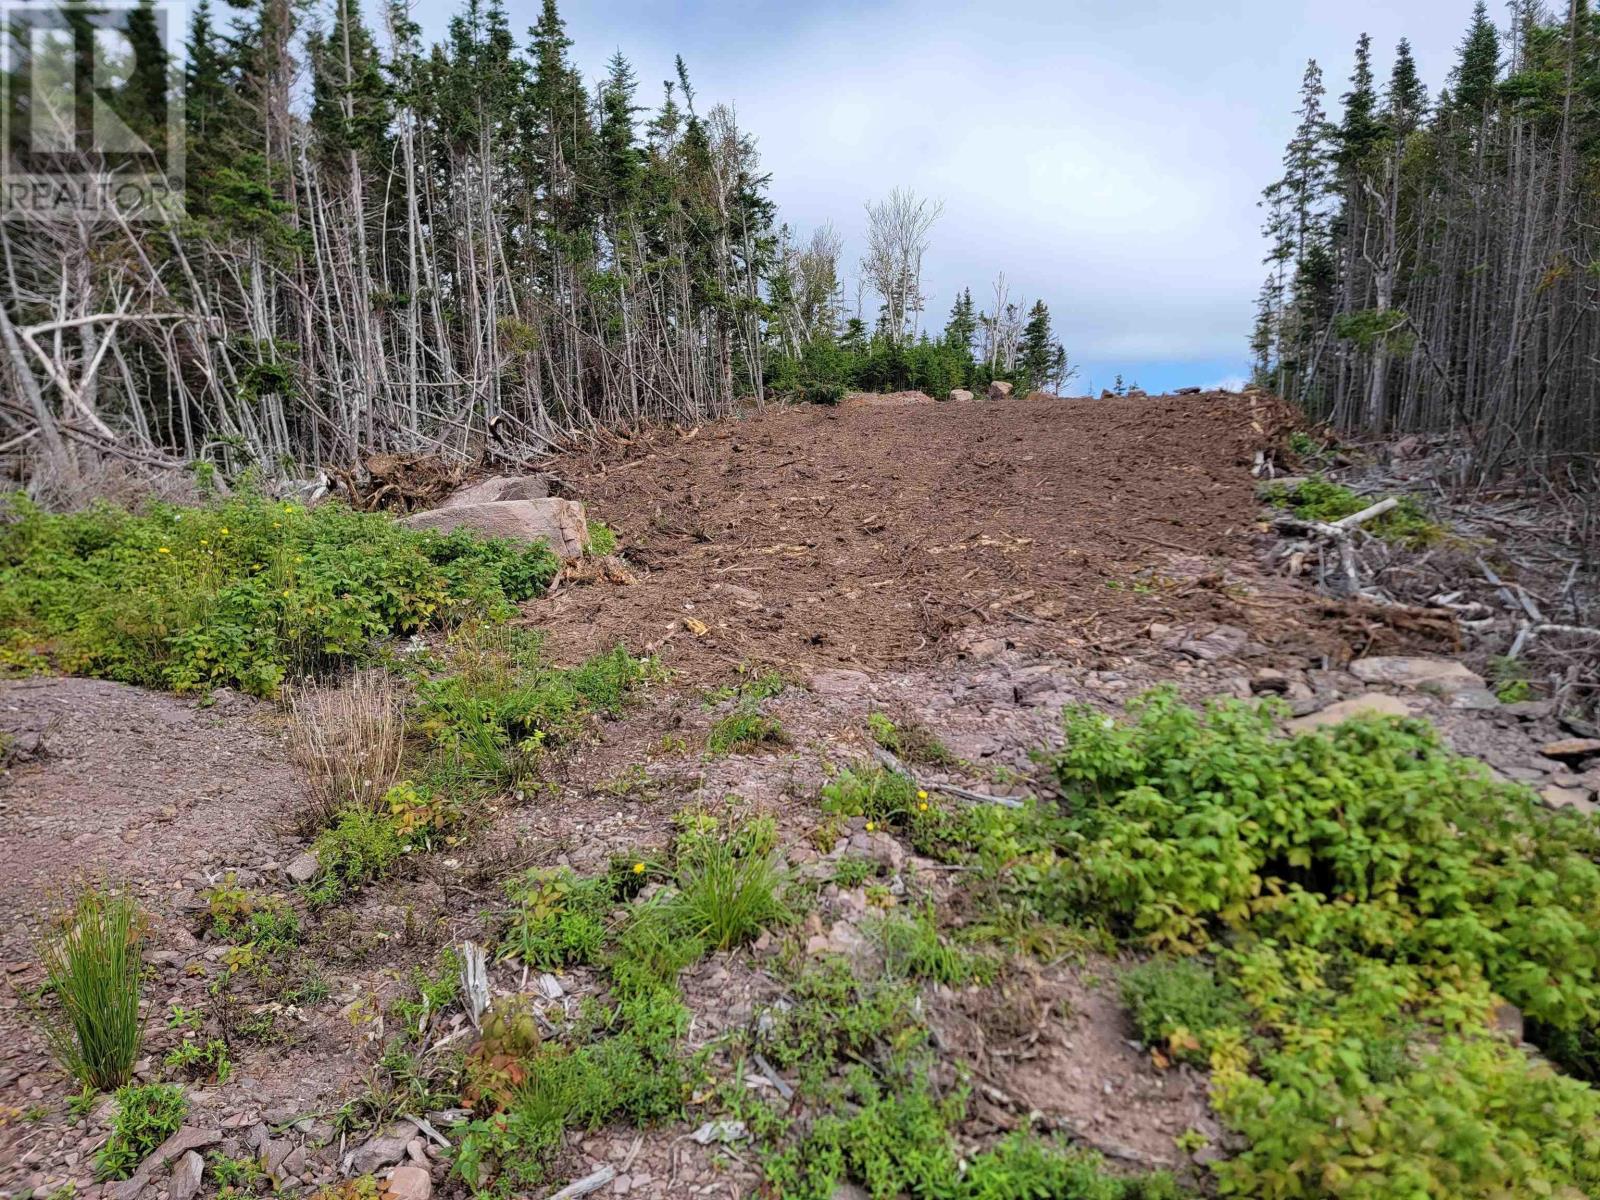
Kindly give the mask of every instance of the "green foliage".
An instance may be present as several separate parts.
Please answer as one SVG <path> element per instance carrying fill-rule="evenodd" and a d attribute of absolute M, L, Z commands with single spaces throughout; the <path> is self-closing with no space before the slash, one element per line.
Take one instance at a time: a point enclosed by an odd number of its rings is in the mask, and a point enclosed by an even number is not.
<path fill-rule="evenodd" d="M 883 979 L 859 980 L 844 959 L 826 958 L 807 967 L 789 987 L 790 1007 L 770 1010 L 771 1026 L 762 1041 L 763 1053 L 781 1069 L 799 1067 L 809 1084 L 802 1089 L 815 1095 L 818 1084 L 839 1060 L 864 1058 L 874 1047 L 885 1047 L 892 1058 L 927 1043 L 927 1031 L 920 1021 L 917 992 L 912 984 Z"/>
<path fill-rule="evenodd" d="M 130 899 L 86 888 L 39 946 L 48 988 L 59 1006 L 41 1012 L 47 1044 L 66 1070 L 89 1088 L 110 1089 L 126 1083 L 137 1059 L 142 1035 L 140 957 L 144 921 Z"/>
<path fill-rule="evenodd" d="M 552 870 L 532 870 L 506 884 L 506 893 L 514 906 L 511 921 L 500 942 L 500 958 L 514 956 L 536 969 L 549 970 L 564 966 L 596 963 L 606 939 L 606 916 L 615 898 L 612 882 L 608 877 L 580 878 L 565 867 Z"/>
<path fill-rule="evenodd" d="M 188 1079 L 213 1081 L 219 1086 L 226 1083 L 232 1071 L 232 1064 L 228 1054 L 226 1043 L 221 1039 L 210 1039 L 202 1043 L 199 1039 L 187 1038 L 171 1050 L 163 1061 L 167 1069 L 179 1071 Z"/>
<path fill-rule="evenodd" d="M 405 851 L 405 844 L 395 824 L 387 815 L 373 813 L 359 807 L 350 807 L 341 811 L 335 823 L 317 837 L 314 848 L 320 867 L 319 875 L 306 891 L 307 902 L 314 907 L 326 906 L 386 873 Z"/>
<path fill-rule="evenodd" d="M 897 724 L 882 712 L 873 711 L 868 714 L 869 732 L 877 744 L 904 761 L 932 766 L 945 766 L 956 761 L 947 748 L 925 728 L 915 723 Z"/>
<path fill-rule="evenodd" d="M 785 1200 L 829 1200 L 846 1180 L 860 1184 L 872 1200 L 1144 1200 L 1177 1200 L 1183 1193 L 1164 1174 L 1126 1180 L 1104 1172 L 1098 1157 L 1024 1135 L 1014 1135 L 989 1150 L 964 1157 L 951 1130 L 966 1114 L 966 1097 L 962 1091 L 937 1096 L 925 1078 L 915 1074 L 883 1085 L 866 1068 L 856 1068 L 848 1078 L 848 1116 L 829 1113 L 817 1118 L 804 1142 L 769 1157 L 764 1165 L 769 1187 Z"/>
<path fill-rule="evenodd" d="M 1118 724 L 1085 707 L 1066 713 L 1067 745 L 1044 759 L 1066 796 L 1068 816 L 1044 827 L 1079 909 L 1144 945 L 1214 952 L 1218 972 L 1162 964 L 1130 977 L 1129 994 L 1143 1036 L 1210 1059 L 1216 1109 L 1250 1142 L 1245 1152 L 1215 1168 L 1225 1195 L 1408 1197 L 1423 1194 L 1489 1198 L 1512 1178 L 1531 1194 L 1587 1193 L 1600 1184 L 1600 1096 L 1530 1060 L 1495 1034 L 1491 1019 L 1497 996 L 1509 997 L 1540 1025 L 1560 1032 L 1591 1029 L 1600 1010 L 1600 824 L 1582 815 L 1546 813 L 1527 789 L 1495 782 L 1479 765 L 1448 753 L 1425 722 L 1365 719 L 1290 739 L 1277 735 L 1271 706 L 1218 701 L 1199 714 L 1162 689 L 1131 705 L 1132 724 Z"/>
<path fill-rule="evenodd" d="M 531 772 L 540 755 L 577 737 L 596 715 L 619 715 L 636 689 L 660 674 L 654 660 L 633 658 L 620 646 L 568 670 L 543 663 L 539 635 L 526 629 L 473 627 L 464 631 L 451 647 L 448 673 L 419 682 L 416 689 L 416 722 L 438 754 L 470 780 L 495 789 L 514 785 Z"/>
<path fill-rule="evenodd" d="M 788 687 L 788 682 L 779 670 L 748 663 L 741 663 L 737 666 L 735 683 L 708 691 L 703 700 L 708 705 L 714 705 L 730 701 L 737 701 L 747 705 L 753 705 L 782 693 Z"/>
<path fill-rule="evenodd" d="M 1209 1061 L 1203 1047 L 1213 1044 L 1213 1030 L 1238 1037 L 1248 1025 L 1248 1009 L 1235 989 L 1218 979 L 1216 973 L 1197 959 L 1171 959 L 1157 958 L 1130 970 L 1122 979 L 1121 998 L 1130 1011 L 1136 1033 L 1145 1044 L 1165 1050 L 1170 1056 L 1204 1065 Z"/>
<path fill-rule="evenodd" d="M 390 1008 L 402 1021 L 408 1029 L 414 1029 L 418 1037 L 424 1036 L 429 1019 L 446 1010 L 459 999 L 463 961 L 459 952 L 453 948 L 447 948 L 441 953 L 438 971 L 431 973 L 419 966 L 411 969 L 411 981 L 416 990 L 416 998 L 402 997 L 393 1003 Z"/>
<path fill-rule="evenodd" d="M 742 704 L 733 711 L 714 722 L 707 738 L 707 752 L 716 758 L 736 753 L 752 753 L 765 746 L 786 746 L 789 740 L 779 721 L 762 713 L 751 704 Z"/>
<path fill-rule="evenodd" d="M 1289 508 L 1296 516 L 1309 521 L 1332 522 L 1354 514 L 1374 503 L 1372 498 L 1358 496 L 1349 489 L 1320 477 L 1311 477 L 1299 484 L 1292 492 L 1282 484 L 1273 485 L 1266 490 L 1267 499 L 1276 506 Z M 1423 547 L 1437 542 L 1443 535 L 1441 527 L 1430 519 L 1417 501 L 1410 496 L 1400 498 L 1396 507 L 1364 524 L 1363 528 L 1376 536 L 1415 548 Z"/>
<path fill-rule="evenodd" d="M 863 817 L 884 825 L 902 825 L 915 818 L 919 810 L 918 788 L 909 776 L 879 768 L 857 767 L 842 770 L 822 788 L 821 801 L 824 811 L 844 817 Z"/>
<path fill-rule="evenodd" d="M 959 987 L 974 982 L 987 983 L 993 979 L 997 965 L 991 958 L 948 943 L 941 936 L 938 921 L 930 904 L 913 913 L 884 917 L 874 924 L 871 931 L 883 950 L 885 973 L 891 978 L 923 979 Z"/>
<path fill-rule="evenodd" d="M 679 893 L 675 903 L 691 936 L 718 950 L 725 950 L 752 940 L 767 926 L 787 923 L 793 915 L 784 901 L 786 879 L 770 846 L 754 847 L 735 833 L 723 838 L 710 837 L 693 840 L 681 851 L 677 874 Z"/>
<path fill-rule="evenodd" d="M 616 532 L 603 522 L 591 520 L 587 525 L 589 540 L 589 553 L 594 556 L 601 557 L 614 555 L 619 547 Z"/>
<path fill-rule="evenodd" d="M 104 505 L 71 515 L 48 515 L 18 496 L 9 502 L 10 520 L 0 526 L 0 617 L 8 630 L 2 658 L 16 665 L 42 658 L 65 670 L 182 692 L 226 685 L 270 697 L 287 675 L 320 671 L 361 657 L 381 638 L 471 617 L 504 618 L 516 602 L 541 593 L 555 575 L 556 559 L 543 547 L 402 528 L 383 515 L 357 513 L 334 503 L 311 508 L 244 496 L 200 509 L 153 505 L 136 514 Z"/>
<path fill-rule="evenodd" d="M 102 1179 L 127 1179 L 145 1158 L 180 1128 L 189 1105 L 181 1086 L 166 1084 L 140 1085 L 119 1087 L 115 1093 L 116 1110 L 110 1135 L 96 1158 L 97 1175 Z"/>

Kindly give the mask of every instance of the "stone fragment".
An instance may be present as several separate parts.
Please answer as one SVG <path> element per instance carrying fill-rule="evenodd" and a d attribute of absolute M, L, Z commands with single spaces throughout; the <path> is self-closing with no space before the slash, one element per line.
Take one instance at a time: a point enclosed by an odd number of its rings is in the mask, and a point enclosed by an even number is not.
<path fill-rule="evenodd" d="M 1451 659 L 1396 656 L 1373 656 L 1352 661 L 1347 670 L 1365 683 L 1404 687 L 1416 690 L 1432 691 L 1448 697 L 1464 691 L 1486 689 L 1485 680 L 1459 663 Z"/>
<path fill-rule="evenodd" d="M 1469 711 L 1487 711 L 1501 708 L 1499 698 L 1487 688 L 1465 688 L 1449 696 L 1449 707 L 1456 710 Z"/>
<path fill-rule="evenodd" d="M 1521 701 L 1503 705 L 1501 711 L 1510 716 L 1523 720 L 1533 721 L 1546 718 L 1554 714 L 1554 702 L 1547 700 L 1539 701 Z"/>
<path fill-rule="evenodd" d="M 974 393 L 969 390 L 957 388 L 951 390 L 948 396 L 949 401 L 956 402 L 971 401 L 975 399 Z"/>
<path fill-rule="evenodd" d="M 400 1161 L 405 1154 L 408 1142 L 415 1136 L 415 1127 L 409 1122 L 397 1122 L 386 1127 L 360 1146 L 348 1152 L 342 1165 L 343 1173 L 347 1176 L 367 1175 Z"/>
<path fill-rule="evenodd" d="M 870 679 L 866 673 L 848 669 L 821 669 L 812 672 L 809 680 L 812 691 L 819 695 L 840 698 L 848 698 L 860 695 L 870 690 Z"/>
<path fill-rule="evenodd" d="M 1547 807 L 1554 809 L 1572 809 L 1589 815 L 1597 811 L 1587 789 L 1569 788 L 1552 784 L 1544 787 L 1540 793 L 1541 799 Z"/>
<path fill-rule="evenodd" d="M 193 1200 L 200 1188 L 204 1169 L 204 1161 L 197 1151 L 189 1150 L 184 1153 L 172 1167 L 170 1180 L 168 1186 L 168 1200 Z"/>
<path fill-rule="evenodd" d="M 1546 757 L 1565 762 L 1579 762 L 1591 756 L 1600 754 L 1600 739 L 1588 738 L 1573 738 L 1548 743 L 1540 747 L 1540 753 Z"/>
<path fill-rule="evenodd" d="M 284 869 L 284 874 L 290 882 L 301 885 L 309 883 L 314 880 L 320 869 L 320 864 L 315 854 L 310 851 L 305 851 L 296 856 Z"/>
<path fill-rule="evenodd" d="M 484 537 L 506 538 L 527 542 L 544 541 L 552 552 L 565 559 L 580 558 L 588 546 L 587 518 L 584 506 L 576 500 L 548 499 L 511 500 L 459 505 L 423 511 L 401 519 L 401 524 L 414 529 L 430 529 L 446 533 L 463 527 Z"/>
<path fill-rule="evenodd" d="M 428 1171 L 416 1166 L 403 1166 L 395 1169 L 387 1182 L 384 1193 L 385 1200 L 430 1200 L 432 1189 L 432 1181 Z"/>
<path fill-rule="evenodd" d="M 1216 626 L 1206 633 L 1185 638 L 1178 644 L 1178 649 L 1191 657 L 1204 661 L 1212 661 L 1237 654 L 1243 650 L 1249 639 L 1246 631 L 1234 626 L 1224 624 Z"/>
<path fill-rule="evenodd" d="M 1287 722 L 1286 727 L 1290 732 L 1299 733 L 1339 724 L 1354 717 L 1369 716 L 1404 717 L 1413 715 L 1414 710 L 1409 703 L 1396 697 L 1380 693 L 1373 693 L 1332 704 L 1318 711 Z"/>

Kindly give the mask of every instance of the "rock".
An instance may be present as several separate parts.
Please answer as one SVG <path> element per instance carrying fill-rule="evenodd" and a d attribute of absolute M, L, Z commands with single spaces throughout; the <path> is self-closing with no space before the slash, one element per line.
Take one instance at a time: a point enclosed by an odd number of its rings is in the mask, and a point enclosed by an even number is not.
<path fill-rule="evenodd" d="M 168 1200 L 193 1200 L 200 1188 L 204 1169 L 204 1161 L 197 1151 L 189 1150 L 184 1153 L 172 1167 L 171 1176 L 168 1186 Z"/>
<path fill-rule="evenodd" d="M 1540 753 L 1545 757 L 1565 762 L 1579 762 L 1591 756 L 1600 754 L 1600 739 L 1590 738 L 1574 738 L 1548 743 L 1540 747 Z"/>
<path fill-rule="evenodd" d="M 109 1186 L 105 1194 L 107 1200 L 132 1200 L 144 1190 L 153 1172 L 165 1164 L 187 1153 L 213 1145 L 222 1140 L 221 1130 L 208 1130 L 191 1127 L 182 1127 L 147 1157 L 133 1175 L 129 1179 Z"/>
<path fill-rule="evenodd" d="M 428 1171 L 416 1166 L 403 1166 L 395 1169 L 388 1180 L 384 1194 L 386 1200 L 430 1200 L 432 1189 L 432 1181 Z"/>
<path fill-rule="evenodd" d="M 441 504 L 440 508 L 447 508 L 505 501 L 546 499 L 550 494 L 549 480 L 544 476 L 535 474 L 524 476 L 492 476 L 469 486 L 459 489 Z"/>
<path fill-rule="evenodd" d="M 870 678 L 866 673 L 847 669 L 821 669 L 812 672 L 809 680 L 812 691 L 819 695 L 840 698 L 850 698 L 870 691 Z"/>
<path fill-rule="evenodd" d="M 511 500 L 459 505 L 424 511 L 401 519 L 399 523 L 413 529 L 431 529 L 447 533 L 459 528 L 465 528 L 486 537 L 498 537 L 530 542 L 543 540 L 554 553 L 565 559 L 580 558 L 588 545 L 587 519 L 584 506 L 575 500 L 547 499 Z"/>
<path fill-rule="evenodd" d="M 1600 727 L 1588 721 L 1572 716 L 1564 715 L 1557 718 L 1560 724 L 1569 734 L 1579 738 L 1600 738 Z"/>
<path fill-rule="evenodd" d="M 564 990 L 561 984 L 553 974 L 543 973 L 537 978 L 537 986 L 541 995 L 548 1000 L 557 1000 L 563 996 Z"/>
<path fill-rule="evenodd" d="M 1551 784 L 1545 786 L 1540 792 L 1540 797 L 1546 806 L 1553 809 L 1562 809 L 1569 808 L 1587 814 L 1596 813 L 1596 806 L 1591 799 L 1587 789 L 1563 787 Z"/>
<path fill-rule="evenodd" d="M 1413 715 L 1413 708 L 1408 702 L 1386 694 L 1374 693 L 1368 695 L 1338 702 L 1318 711 L 1287 722 L 1286 727 L 1290 732 L 1299 733 L 1335 725 L 1353 717 L 1368 716 L 1404 717 Z"/>
<path fill-rule="evenodd" d="M 1522 1012 L 1517 1006 L 1505 1001 L 1500 1001 L 1496 1006 L 1492 1016 L 1494 1027 L 1511 1035 L 1511 1041 L 1520 1042 L 1524 1039 L 1524 1020 Z"/>
<path fill-rule="evenodd" d="M 1173 394 L 1177 396 L 1188 396 L 1201 394 L 1203 388 L 1196 386 L 1187 386 L 1175 390 Z"/>
<path fill-rule="evenodd" d="M 1501 712 L 1521 720 L 1533 721 L 1543 719 L 1553 715 L 1555 706 L 1553 701 L 1544 700 L 1540 701 L 1521 701 L 1502 705 Z"/>
<path fill-rule="evenodd" d="M 1130 387 L 1125 394 L 1126 398 L 1147 398 L 1148 394 L 1145 390 L 1137 387 Z"/>
<path fill-rule="evenodd" d="M 1199 636 L 1191 636 L 1182 640 L 1176 648 L 1191 657 L 1205 661 L 1212 661 L 1239 653 L 1250 640 L 1246 631 L 1237 627 L 1225 624 L 1215 626 L 1211 631 Z"/>
<path fill-rule="evenodd" d="M 1450 695 L 1449 707 L 1456 710 L 1469 711 L 1485 711 L 1497 709 L 1501 706 L 1499 699 L 1494 693 L 1486 688 L 1465 688 Z"/>
<path fill-rule="evenodd" d="M 291 882 L 298 885 L 308 884 L 314 880 L 320 869 L 320 862 L 312 851 L 305 851 L 295 857 L 284 869 L 284 875 Z"/>
<path fill-rule="evenodd" d="M 1517 766 L 1501 767 L 1501 774 L 1513 781 L 1524 783 L 1542 783 L 1545 779 L 1545 773 L 1537 769 Z"/>
<path fill-rule="evenodd" d="M 1454 660 L 1437 658 L 1392 656 L 1375 656 L 1351 661 L 1348 669 L 1355 677 L 1369 684 L 1380 684 L 1434 692 L 1447 697 L 1470 690 L 1485 690 L 1486 684 L 1482 678 Z"/>
<path fill-rule="evenodd" d="M 268 1176 L 275 1180 L 282 1180 L 284 1164 L 295 1148 L 294 1143 L 286 1139 L 268 1140 L 260 1152 L 263 1169 Z"/>
<path fill-rule="evenodd" d="M 968 390 L 957 388 L 950 391 L 947 399 L 953 402 L 971 401 L 975 399 L 974 393 Z"/>
<path fill-rule="evenodd" d="M 408 1143 L 415 1135 L 415 1127 L 409 1122 L 397 1122 L 386 1127 L 360 1146 L 348 1152 L 341 1166 L 346 1177 L 371 1174 L 382 1168 L 398 1162 L 404 1157 Z"/>
<path fill-rule="evenodd" d="M 859 1186 L 851 1182 L 846 1181 L 837 1185 L 831 1195 L 830 1200 L 871 1200 L 870 1194 Z"/>
<path fill-rule="evenodd" d="M 1257 671 L 1251 680 L 1249 686 L 1252 693 L 1285 695 L 1289 690 L 1291 679 L 1283 672 L 1275 669 L 1266 668 Z"/>
<path fill-rule="evenodd" d="M 996 401 L 1010 398 L 1013 392 L 1013 385 L 1008 381 L 995 380 L 990 383 L 987 394 L 989 400 Z"/>

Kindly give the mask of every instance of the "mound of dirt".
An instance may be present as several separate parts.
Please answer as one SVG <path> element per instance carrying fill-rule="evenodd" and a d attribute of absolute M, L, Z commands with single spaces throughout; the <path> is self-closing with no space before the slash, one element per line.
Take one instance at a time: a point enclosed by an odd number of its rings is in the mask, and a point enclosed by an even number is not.
<path fill-rule="evenodd" d="M 619 589 L 573 589 L 529 605 L 528 620 L 548 630 L 558 655 L 575 657 L 617 644 L 658 649 L 679 668 L 717 670 L 742 660 L 866 668 L 931 659 L 949 652 L 953 633 L 987 621 L 1020 625 L 1039 646 L 1069 653 L 1091 631 L 1101 637 L 1163 621 L 1214 616 L 1215 592 L 1150 574 L 1175 553 L 1243 555 L 1255 506 L 1248 467 L 1263 435 L 1253 425 L 1250 398 L 1218 394 L 1091 402 L 1054 399 L 955 404 L 905 402 L 773 410 L 740 422 L 647 434 L 624 448 L 564 455 L 550 464 L 566 494 L 586 500 L 592 516 L 616 527 L 639 580 Z"/>

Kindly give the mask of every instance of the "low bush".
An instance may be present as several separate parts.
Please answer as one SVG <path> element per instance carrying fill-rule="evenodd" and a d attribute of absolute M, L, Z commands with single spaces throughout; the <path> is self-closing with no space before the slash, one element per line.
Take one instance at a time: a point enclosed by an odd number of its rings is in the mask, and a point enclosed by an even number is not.
<path fill-rule="evenodd" d="M 61 1064 L 87 1088 L 114 1089 L 129 1079 L 141 1045 L 143 1023 L 140 1014 L 143 919 L 130 899 L 92 889 L 84 890 L 39 947 L 48 989 L 56 1004 L 41 1010 L 47 1043 Z"/>
<path fill-rule="evenodd" d="M 307 902 L 316 908 L 328 905 L 383 875 L 405 852 L 406 844 L 395 823 L 388 814 L 374 813 L 362 808 L 351 807 L 340 811 L 333 824 L 315 839 L 314 851 L 320 867 L 318 876 L 306 891 Z"/>
<path fill-rule="evenodd" d="M 1305 480 L 1292 489 L 1280 484 L 1266 489 L 1267 500 L 1277 506 L 1287 508 L 1297 516 L 1308 521 L 1333 522 L 1361 511 L 1377 501 L 1372 496 L 1359 496 L 1348 488 L 1317 476 Z M 1430 519 L 1420 504 L 1413 497 L 1400 497 L 1396 507 L 1366 523 L 1362 528 L 1376 536 L 1415 548 L 1421 548 L 1439 541 L 1444 533 L 1442 527 Z"/>
<path fill-rule="evenodd" d="M 8 631 L 0 656 L 14 667 L 44 661 L 66 670 L 184 692 L 225 685 L 269 697 L 290 674 L 315 673 L 361 657 L 377 639 L 474 617 L 506 618 L 516 602 L 541 593 L 559 569 L 556 558 L 543 546 L 407 529 L 380 514 L 357 513 L 332 502 L 311 509 L 251 495 L 206 508 L 154 505 L 134 513 L 104 505 L 70 515 L 49 515 L 18 496 L 11 499 L 0 532 L 0 622 Z"/>
<path fill-rule="evenodd" d="M 129 1085 L 118 1088 L 115 1094 L 116 1109 L 110 1134 L 95 1160 L 100 1179 L 127 1179 L 147 1157 L 180 1128 L 189 1105 L 182 1088 L 172 1084 L 152 1084 L 142 1086 Z"/>
<path fill-rule="evenodd" d="M 607 937 L 606 918 L 613 902 L 613 887 L 608 877 L 581 878 L 565 867 L 552 870 L 531 870 L 508 883 L 505 890 L 513 905 L 511 920 L 500 941 L 499 953 L 502 958 L 513 956 L 532 967 L 543 970 L 597 962 Z"/>
<path fill-rule="evenodd" d="M 1163 689 L 1133 704 L 1128 724 L 1083 707 L 1066 714 L 1066 746 L 1042 759 L 1067 798 L 1059 816 L 1032 810 L 989 821 L 990 836 L 1005 835 L 1010 888 L 1049 897 L 1039 907 L 1069 904 L 1128 941 L 1181 954 L 1207 951 L 1217 967 L 1157 965 L 1131 975 L 1127 988 L 1143 1038 L 1210 1061 L 1215 1107 L 1250 1144 L 1214 1170 L 1224 1196 L 1499 1197 L 1513 1179 L 1520 1195 L 1593 1194 L 1600 1185 L 1600 1094 L 1530 1058 L 1496 1031 L 1492 1012 L 1505 996 L 1548 1031 L 1592 1030 L 1600 1010 L 1600 821 L 1578 814 L 1545 812 L 1529 790 L 1495 781 L 1480 765 L 1447 752 L 1426 722 L 1365 719 L 1290 739 L 1277 735 L 1273 706 L 1221 701 L 1198 713 Z"/>

